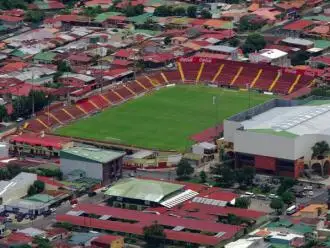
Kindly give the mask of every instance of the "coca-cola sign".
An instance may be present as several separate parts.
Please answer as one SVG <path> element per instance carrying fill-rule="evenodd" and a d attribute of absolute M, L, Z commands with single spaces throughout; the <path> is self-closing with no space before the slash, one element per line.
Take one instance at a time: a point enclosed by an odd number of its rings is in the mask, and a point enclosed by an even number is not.
<path fill-rule="evenodd" d="M 212 63 L 215 61 L 211 58 L 199 57 L 189 57 L 185 58 L 181 57 L 183 58 L 179 58 L 179 62 L 186 63 Z"/>

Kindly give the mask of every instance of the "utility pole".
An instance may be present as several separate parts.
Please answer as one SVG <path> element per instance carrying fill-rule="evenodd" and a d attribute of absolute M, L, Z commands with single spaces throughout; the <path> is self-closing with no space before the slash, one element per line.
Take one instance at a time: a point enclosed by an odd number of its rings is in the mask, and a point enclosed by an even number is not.
<path fill-rule="evenodd" d="M 34 88 L 33 90 L 34 84 L 34 71 L 32 66 L 32 82 L 31 80 L 32 84 L 32 89 L 31 87 L 32 91 L 31 89 L 32 95 L 31 93 L 32 99 L 32 117 L 36 116 L 35 115 L 35 110 L 34 95 Z"/>

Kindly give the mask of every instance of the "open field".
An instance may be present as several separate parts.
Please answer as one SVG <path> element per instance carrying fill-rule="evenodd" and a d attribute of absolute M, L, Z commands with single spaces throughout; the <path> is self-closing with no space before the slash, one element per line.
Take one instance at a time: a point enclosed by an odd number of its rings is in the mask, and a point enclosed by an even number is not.
<path fill-rule="evenodd" d="M 249 95 L 247 92 L 205 87 L 203 86 L 174 86 L 176 87 L 165 88 L 153 93 L 106 110 L 94 116 L 81 120 L 69 125 L 56 130 L 56 133 L 63 135 L 109 141 L 149 148 L 149 149 L 178 150 L 182 151 L 188 148 L 192 143 L 190 136 L 203 130 L 216 125 L 217 120 L 220 122 L 224 119 L 247 108 L 249 104 Z M 254 93 L 250 92 L 250 99 L 251 106 L 259 104 L 271 99 L 271 96 Z M 218 103 L 213 104 L 213 97 L 216 96 Z"/>

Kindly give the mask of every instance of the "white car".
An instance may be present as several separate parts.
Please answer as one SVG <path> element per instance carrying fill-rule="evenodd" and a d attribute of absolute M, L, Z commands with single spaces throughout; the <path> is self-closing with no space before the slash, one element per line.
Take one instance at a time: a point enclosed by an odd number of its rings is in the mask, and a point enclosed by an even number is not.
<path fill-rule="evenodd" d="M 77 205 L 78 204 L 75 204 L 71 205 L 71 208 L 75 208 Z"/>
<path fill-rule="evenodd" d="M 56 212 L 56 208 L 51 208 L 49 209 L 52 213 Z"/>
<path fill-rule="evenodd" d="M 280 197 L 274 194 L 269 194 L 269 198 L 272 199 L 278 198 Z"/>

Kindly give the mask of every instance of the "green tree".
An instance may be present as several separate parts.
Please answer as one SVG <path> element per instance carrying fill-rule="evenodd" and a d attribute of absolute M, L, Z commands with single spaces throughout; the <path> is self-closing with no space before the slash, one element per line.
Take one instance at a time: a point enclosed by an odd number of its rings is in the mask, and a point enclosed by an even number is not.
<path fill-rule="evenodd" d="M 263 36 L 257 33 L 253 33 L 255 34 L 248 35 L 248 36 L 242 48 L 243 48 L 244 53 L 249 53 L 261 50 L 262 49 L 266 46 L 266 42 Z"/>
<path fill-rule="evenodd" d="M 151 225 L 143 228 L 144 241 L 145 240 L 147 244 L 147 247 L 154 248 L 160 247 L 164 242 L 164 240 L 166 237 L 165 233 L 164 232 L 164 228 L 156 222 L 155 222 Z"/>
<path fill-rule="evenodd" d="M 171 37 L 167 36 L 164 38 L 164 43 L 165 45 L 169 45 L 171 42 Z"/>
<path fill-rule="evenodd" d="M 163 17 L 172 16 L 173 14 L 172 7 L 167 5 L 162 5 L 158 7 L 157 7 L 154 12 L 153 14 L 156 16 Z"/>
<path fill-rule="evenodd" d="M 44 191 L 45 187 L 45 183 L 39 180 L 36 180 L 33 185 L 35 188 L 38 194 L 39 193 L 40 193 Z"/>
<path fill-rule="evenodd" d="M 216 175 L 219 176 L 220 180 L 217 180 L 217 182 L 218 186 L 223 187 L 230 187 L 235 183 L 236 179 L 235 173 L 229 166 L 220 164 L 214 165 L 216 166 L 211 167 L 211 173 Z"/>
<path fill-rule="evenodd" d="M 246 185 L 251 185 L 255 176 L 255 168 L 250 166 L 247 166 L 237 170 L 236 173 L 236 179 L 239 184 Z"/>
<path fill-rule="evenodd" d="M 289 205 L 290 204 L 294 202 L 295 201 L 295 197 L 293 193 L 289 191 L 284 192 L 281 196 L 281 197 L 284 203 Z"/>
<path fill-rule="evenodd" d="M 278 215 L 279 214 L 282 212 L 284 205 L 283 200 L 279 198 L 276 198 L 272 199 L 272 200 L 270 204 L 270 207 L 276 211 Z"/>
<path fill-rule="evenodd" d="M 329 144 L 325 141 L 319 141 L 321 142 L 316 142 L 312 148 L 312 152 L 313 152 L 312 156 L 315 157 L 317 157 L 319 159 L 323 159 L 326 153 L 328 153 L 330 150 Z"/>
<path fill-rule="evenodd" d="M 293 187 L 295 185 L 296 181 L 294 179 L 290 178 L 285 178 L 281 180 L 281 184 L 279 188 L 277 190 L 277 194 L 280 195 L 281 195 L 289 189 Z"/>
<path fill-rule="evenodd" d="M 65 60 L 62 60 L 58 62 L 57 69 L 58 71 L 63 73 L 64 72 L 71 72 L 72 70 L 72 69 L 69 62 Z"/>
<path fill-rule="evenodd" d="M 0 9 L 7 10 L 19 8 L 17 9 L 26 9 L 27 7 L 26 1 L 18 0 L 1 0 L 0 3 Z"/>
<path fill-rule="evenodd" d="M 188 178 L 192 173 L 193 175 L 194 169 L 189 163 L 186 159 L 181 159 L 177 166 L 176 173 L 178 177 L 183 179 L 184 178 Z"/>
<path fill-rule="evenodd" d="M 249 208 L 249 207 L 251 203 L 251 199 L 248 197 L 240 197 L 236 199 L 235 202 L 235 207 L 239 208 L 243 208 L 245 209 Z"/>
<path fill-rule="evenodd" d="M 27 194 L 28 192 L 28 196 L 30 196 L 34 195 L 38 193 L 37 190 L 34 185 L 31 185 L 29 188 Z"/>
<path fill-rule="evenodd" d="M 175 16 L 184 16 L 186 15 L 186 11 L 184 7 L 178 7 L 174 8 L 173 12 Z"/>
<path fill-rule="evenodd" d="M 240 43 L 239 39 L 235 38 L 234 38 L 229 41 L 229 45 L 233 47 L 238 47 Z"/>
<path fill-rule="evenodd" d="M 22 172 L 22 170 L 20 166 L 15 164 L 8 164 L 6 167 L 8 171 L 10 178 L 12 178 L 16 176 L 20 173 Z"/>
<path fill-rule="evenodd" d="M 211 19 L 212 18 L 212 14 L 207 10 L 205 10 L 205 9 L 201 11 L 201 17 L 204 19 Z"/>
<path fill-rule="evenodd" d="M 227 224 L 234 225 L 241 225 L 242 223 L 242 219 L 234 214 L 230 214 L 230 212 L 227 217 Z"/>
<path fill-rule="evenodd" d="M 201 183 L 205 183 L 207 180 L 207 173 L 206 175 L 205 171 L 201 171 L 199 175 L 200 177 L 200 181 Z"/>
<path fill-rule="evenodd" d="M 306 61 L 307 60 L 311 57 L 310 56 L 308 52 L 304 51 L 298 51 L 297 53 L 293 54 L 293 55 L 291 59 L 291 63 L 293 66 L 300 65 L 305 65 Z"/>
<path fill-rule="evenodd" d="M 0 120 L 2 120 L 8 117 L 7 111 L 5 105 L 0 105 Z"/>
<path fill-rule="evenodd" d="M 197 7 L 194 5 L 190 6 L 187 8 L 187 16 L 190 18 L 196 18 Z"/>
<path fill-rule="evenodd" d="M 130 17 L 139 15 L 143 14 L 144 10 L 144 6 L 140 4 L 139 5 L 133 6 L 131 5 L 127 6 L 127 7 L 124 12 L 127 17 Z"/>
<path fill-rule="evenodd" d="M 35 23 L 40 23 L 45 17 L 45 13 L 43 11 L 35 10 L 30 10 L 26 12 L 25 17 L 25 21 Z"/>
<path fill-rule="evenodd" d="M 33 240 L 33 243 L 37 245 L 38 248 L 52 248 L 51 242 L 48 239 L 37 236 L 35 236 Z"/>

